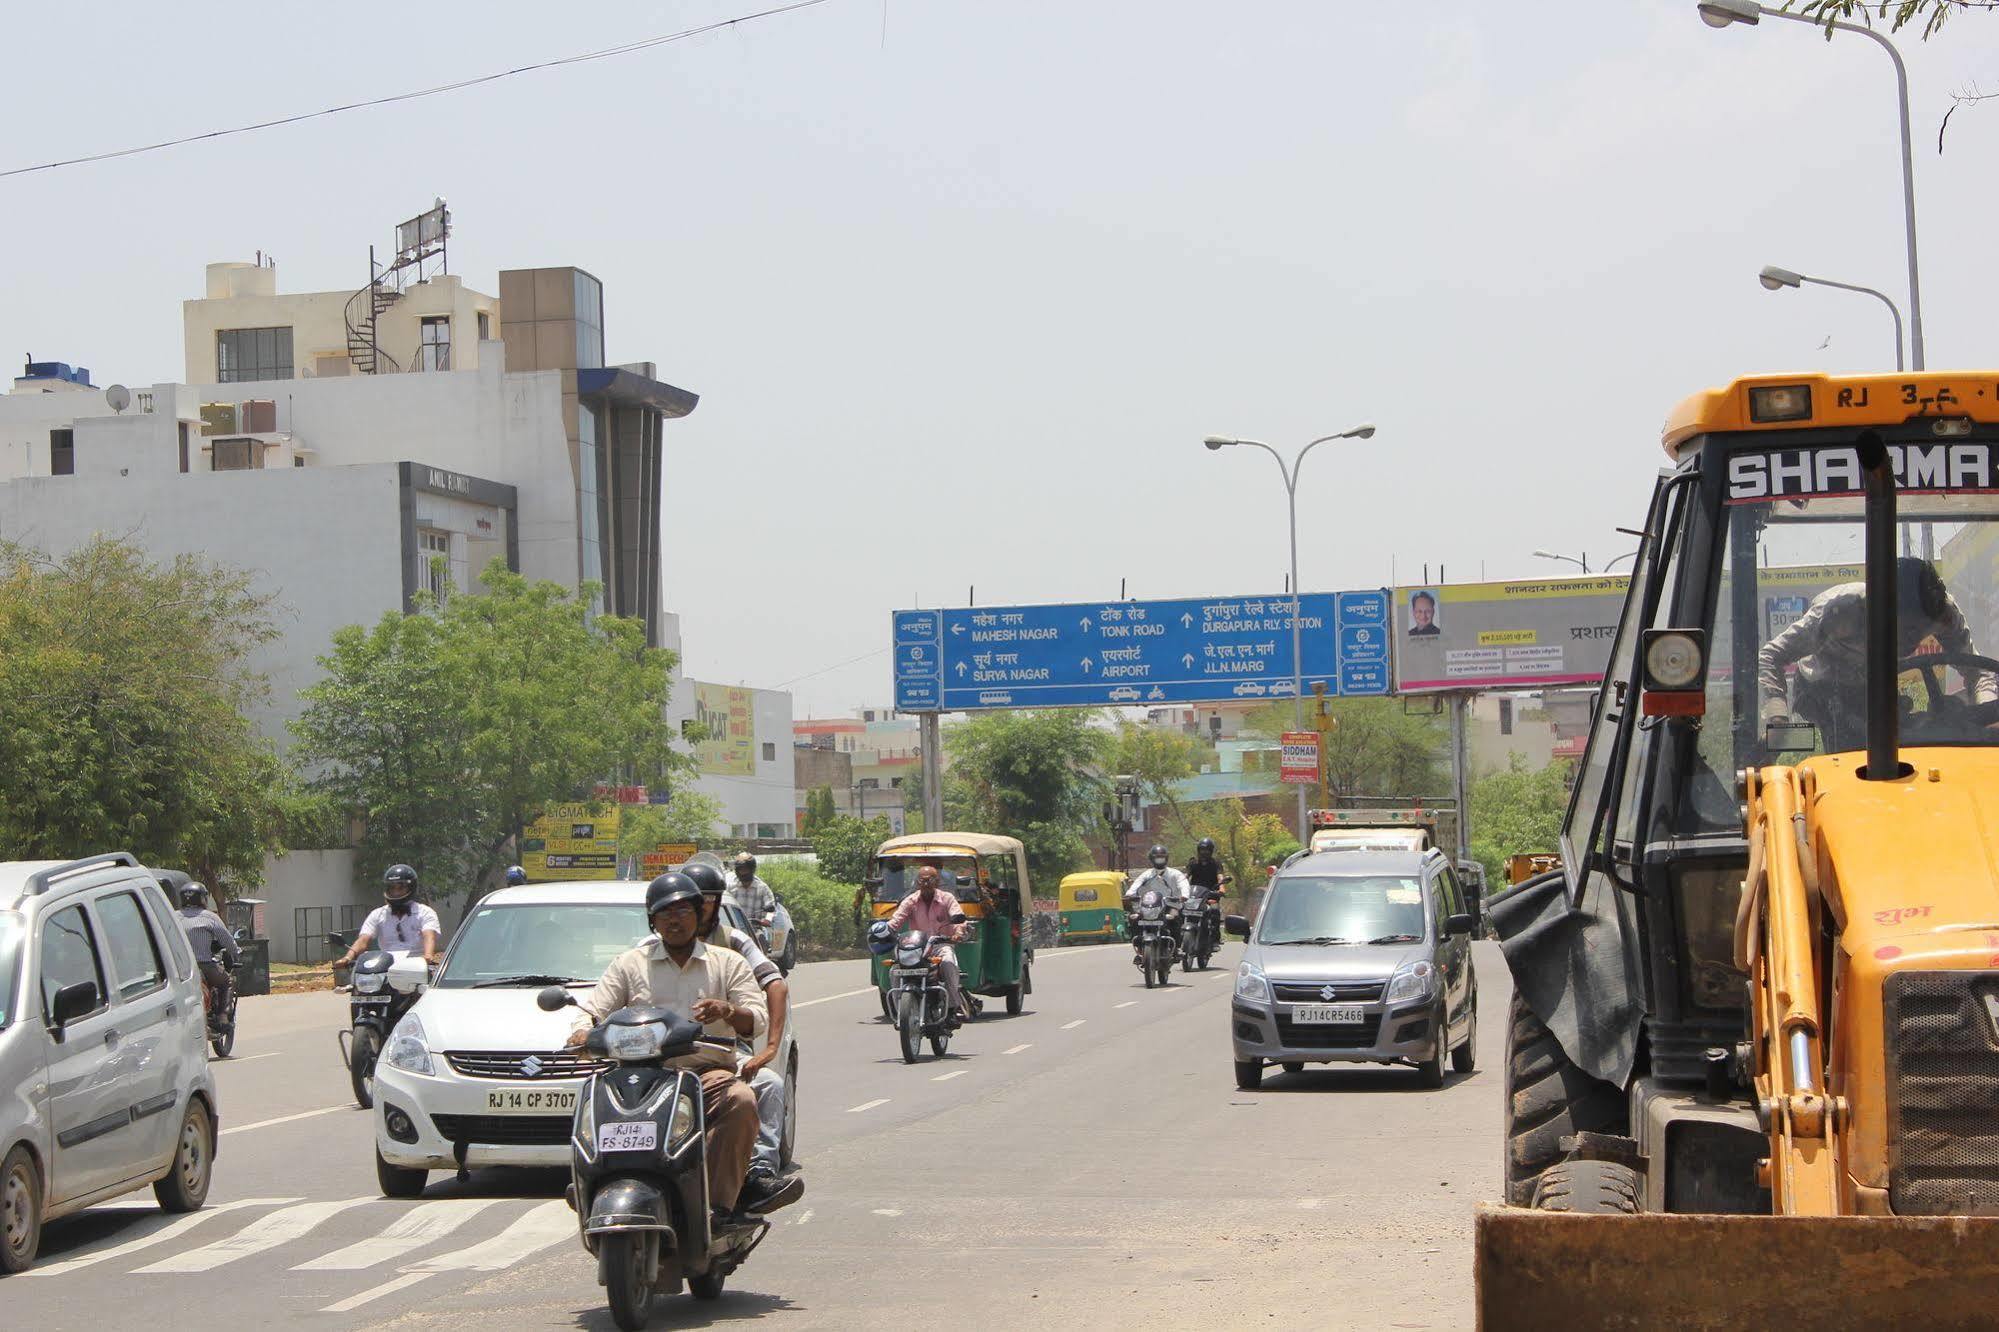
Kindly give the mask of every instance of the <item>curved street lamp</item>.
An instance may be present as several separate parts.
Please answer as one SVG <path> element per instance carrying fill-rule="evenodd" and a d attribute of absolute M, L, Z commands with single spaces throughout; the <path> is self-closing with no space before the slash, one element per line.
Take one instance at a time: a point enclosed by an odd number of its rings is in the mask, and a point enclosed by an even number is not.
<path fill-rule="evenodd" d="M 1886 304 L 1893 318 L 1895 342 L 1895 367 L 1898 372 L 1904 370 L 1903 353 L 1903 328 L 1901 312 L 1890 297 L 1873 288 L 1804 275 L 1774 266 L 1765 265 L 1758 276 L 1762 286 L 1773 291 L 1789 288 L 1796 288 L 1806 283 L 1871 295 Z"/>

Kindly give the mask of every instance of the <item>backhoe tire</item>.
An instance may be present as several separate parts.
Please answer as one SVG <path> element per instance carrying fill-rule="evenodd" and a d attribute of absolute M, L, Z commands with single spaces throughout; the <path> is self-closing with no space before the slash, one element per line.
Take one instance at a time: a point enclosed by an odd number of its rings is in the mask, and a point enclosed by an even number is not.
<path fill-rule="evenodd" d="M 1550 1167 L 1540 1177 L 1531 1203 L 1536 1210 L 1582 1214 L 1638 1214 L 1641 1210 L 1642 1181 L 1636 1171 L 1622 1164 L 1597 1160 L 1567 1160 Z"/>
<path fill-rule="evenodd" d="M 1625 1133 L 1626 1103 L 1618 1089 L 1583 1072 L 1570 1061 L 1552 1034 L 1517 993 L 1512 997 L 1506 1047 L 1505 1092 L 1507 1137 L 1503 1167 L 1506 1201 L 1513 1206 L 1532 1206 L 1537 1182 L 1543 1173 L 1563 1159 L 1560 1139 L 1580 1132 Z"/>

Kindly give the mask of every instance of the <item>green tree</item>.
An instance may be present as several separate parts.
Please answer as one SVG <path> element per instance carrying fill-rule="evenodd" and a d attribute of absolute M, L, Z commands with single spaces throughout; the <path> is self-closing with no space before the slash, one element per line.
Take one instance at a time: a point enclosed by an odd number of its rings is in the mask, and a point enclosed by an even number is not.
<path fill-rule="evenodd" d="M 1562 759 L 1538 769 L 1530 769 L 1516 753 L 1507 769 L 1487 774 L 1474 782 L 1470 791 L 1472 854 L 1485 866 L 1488 884 L 1496 887 L 1505 883 L 1505 861 L 1513 854 L 1554 851 L 1567 803 L 1568 762 Z"/>
<path fill-rule="evenodd" d="M 1183 831 L 1168 843 L 1177 865 L 1191 860 L 1200 837 L 1213 838 L 1218 859 L 1235 880 L 1228 894 L 1240 894 L 1264 884 L 1268 877 L 1266 867 L 1298 847 L 1282 819 L 1270 813 L 1249 814 L 1242 799 L 1232 798 L 1187 804 Z"/>
<path fill-rule="evenodd" d="M 0 858 L 66 858 L 113 848 L 127 849 L 151 864 L 179 868 L 219 888 L 258 883 L 265 854 L 279 849 L 281 768 L 273 748 L 259 739 L 244 713 L 267 695 L 265 681 L 247 664 L 254 650 L 274 637 L 270 599 L 252 591 L 248 575 L 189 557 L 153 564 L 131 544 L 98 537 L 58 560 L 20 546 L 0 546 Z"/>
<path fill-rule="evenodd" d="M 1419 796 L 1433 794 L 1448 787 L 1446 755 L 1449 735 L 1441 717 L 1406 714 L 1399 699 L 1375 698 L 1328 699 L 1326 707 L 1333 724 L 1322 740 L 1328 800 L 1354 796 Z M 1272 739 L 1293 728 L 1291 704 L 1278 702 L 1246 718 L 1245 730 Z"/>
<path fill-rule="evenodd" d="M 821 824 L 811 839 L 820 874 L 831 880 L 853 886 L 861 885 L 875 849 L 892 835 L 890 823 L 884 815 L 864 820 L 850 816 L 836 815 Z"/>
<path fill-rule="evenodd" d="M 1136 778 L 1144 803 L 1164 806 L 1173 822 L 1184 831 L 1188 825 L 1178 794 L 1179 783 L 1199 772 L 1212 750 L 1197 738 L 1176 730 L 1121 721 L 1107 742 L 1104 763 L 1107 776 L 1127 775 Z"/>
<path fill-rule="evenodd" d="M 1782 8 L 1795 11 L 1825 25 L 1828 38 L 1834 34 L 1830 24 L 1836 21 L 1868 21 L 1877 16 L 1890 19 L 1890 32 L 1896 31 L 1920 17 L 1924 19 L 1923 38 L 1933 36 L 1953 14 L 1974 9 L 1989 9 L 1991 5 L 1980 0 L 1786 0 Z"/>
<path fill-rule="evenodd" d="M 389 612 L 371 630 L 352 625 L 337 632 L 322 681 L 302 693 L 308 707 L 294 727 L 297 759 L 314 788 L 366 820 L 356 871 L 365 882 L 394 860 L 408 861 L 445 896 L 496 876 L 525 824 L 549 803 L 587 798 L 597 782 L 618 779 L 665 786 L 692 761 L 674 752 L 665 714 L 673 656 L 645 646 L 643 626 L 637 620 L 590 613 L 594 584 L 573 595 L 553 583 L 528 581 L 496 561 L 483 574 L 484 595 L 453 595 L 439 605 L 421 597 L 413 612 Z"/>
<path fill-rule="evenodd" d="M 800 836 L 810 840 L 816 831 L 836 816 L 836 806 L 830 784 L 811 789 L 807 793 L 803 816 L 799 830 Z"/>
<path fill-rule="evenodd" d="M 620 853 L 622 857 L 634 858 L 650 852 L 661 843 L 690 843 L 701 849 L 713 849 L 722 816 L 722 806 L 716 798 L 685 785 L 674 788 L 667 803 L 624 807 L 620 823 Z"/>
<path fill-rule="evenodd" d="M 1089 711 L 1054 709 L 986 713 L 950 731 L 952 766 L 944 782 L 945 823 L 953 827 L 1015 836 L 1023 842 L 1034 882 L 1053 885 L 1063 874 L 1090 864 L 1085 835 L 1095 830 L 1104 786 L 1100 776 L 1109 742 Z"/>

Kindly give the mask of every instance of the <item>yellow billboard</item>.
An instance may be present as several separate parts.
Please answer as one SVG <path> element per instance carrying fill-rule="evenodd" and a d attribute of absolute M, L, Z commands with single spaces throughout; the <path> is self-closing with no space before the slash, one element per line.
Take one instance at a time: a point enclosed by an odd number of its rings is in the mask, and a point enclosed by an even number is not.
<path fill-rule="evenodd" d="M 520 863 L 530 881 L 583 880 L 615 880 L 618 876 L 618 846 L 621 808 L 615 803 L 592 804 L 579 802 L 550 806 L 526 828 Z"/>
<path fill-rule="evenodd" d="M 695 754 L 698 770 L 706 775 L 755 776 L 755 748 L 754 689 L 690 681 L 695 693 L 695 719 L 708 736 L 696 746 Z"/>

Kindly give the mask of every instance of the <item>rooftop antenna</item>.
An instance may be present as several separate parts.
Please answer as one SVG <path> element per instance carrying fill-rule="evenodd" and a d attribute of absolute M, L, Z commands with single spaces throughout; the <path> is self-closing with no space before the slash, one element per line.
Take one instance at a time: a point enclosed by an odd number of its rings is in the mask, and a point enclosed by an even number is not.
<path fill-rule="evenodd" d="M 107 403 L 115 413 L 122 414 L 131 403 L 132 397 L 128 387 L 115 383 L 106 388 L 104 395 Z"/>

